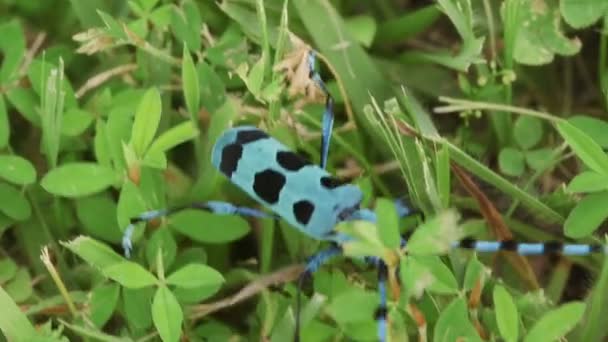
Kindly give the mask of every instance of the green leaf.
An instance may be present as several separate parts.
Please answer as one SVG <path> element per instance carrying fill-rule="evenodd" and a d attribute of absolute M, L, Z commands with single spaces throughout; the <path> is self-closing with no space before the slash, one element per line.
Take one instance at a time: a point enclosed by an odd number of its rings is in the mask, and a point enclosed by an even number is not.
<path fill-rule="evenodd" d="M 170 218 L 169 225 L 181 233 L 199 242 L 214 243 L 225 243 L 239 239 L 247 234 L 250 229 L 249 224 L 242 218 L 238 216 L 228 215 L 218 215 L 198 210 L 186 210 L 177 213 Z"/>
<path fill-rule="evenodd" d="M 17 271 L 17 266 L 15 262 L 11 259 L 3 259 L 5 260 L 0 260 L 0 284 L 4 284 L 5 283 L 9 280 L 14 277 Z"/>
<path fill-rule="evenodd" d="M 386 248 L 378 235 L 378 227 L 376 224 L 366 221 L 346 221 L 338 224 L 335 229 L 337 231 L 354 238 L 342 244 L 343 255 L 350 257 L 376 256 L 381 258 L 384 257 L 385 250 Z"/>
<path fill-rule="evenodd" d="M 377 225 L 380 227 L 379 232 L 380 238 L 387 247 L 393 249 L 399 248 L 401 239 L 399 232 L 399 220 L 395 206 L 392 200 L 384 198 L 379 198 L 376 202 L 375 211 L 377 218 Z"/>
<path fill-rule="evenodd" d="M 46 88 L 40 89 L 41 93 L 41 124 L 42 132 L 41 147 L 51 167 L 56 167 L 60 145 L 60 136 L 64 111 L 64 104 L 66 100 L 66 91 L 64 75 L 64 64 L 62 59 L 60 59 L 58 68 L 46 63 L 40 63 L 41 73 Z M 32 81 L 37 77 L 37 68 L 30 67 L 29 74 Z M 38 83 L 34 81 L 34 88 Z M 48 75 L 44 74 L 48 69 Z"/>
<path fill-rule="evenodd" d="M 25 315 L 22 311 L 7 293 L 0 285 L 0 305 L 3 313 L 0 317 L 0 330 L 8 341 L 24 341 L 33 340 L 37 335 L 36 331 Z"/>
<path fill-rule="evenodd" d="M 61 196 L 68 197 L 80 197 L 93 194 L 104 190 L 114 184 L 117 180 L 117 174 L 110 168 L 95 163 L 83 162 L 76 162 L 62 165 L 49 171 L 41 180 L 41 186 L 50 193 Z"/>
<path fill-rule="evenodd" d="M 558 131 L 570 146 L 575 153 L 589 168 L 598 173 L 608 175 L 608 158 L 600 146 L 591 138 L 582 131 L 566 121 L 560 121 L 557 125 L 557 129 Z"/>
<path fill-rule="evenodd" d="M 568 185 L 566 189 L 570 192 L 595 192 L 599 191 L 608 190 L 608 175 L 601 174 L 591 171 L 584 171 L 573 178 Z"/>
<path fill-rule="evenodd" d="M 522 64 L 533 65 L 539 65 L 546 64 L 552 61 L 555 54 L 567 56 L 573 55 L 579 52 L 582 44 L 578 38 L 568 39 L 561 30 L 561 23 L 559 9 L 555 1 L 538 1 L 533 4 L 529 4 L 524 1 L 519 8 L 523 22 L 516 39 L 514 51 L 514 56 L 515 60 Z"/>
<path fill-rule="evenodd" d="M 19 185 L 27 185 L 36 181 L 36 171 L 33 166 L 28 160 L 16 155 L 0 155 L 0 178 L 1 178 L 11 183 Z"/>
<path fill-rule="evenodd" d="M 0 206 L 0 211 L 9 217 L 15 220 L 19 221 L 23 221 L 29 218 L 31 214 L 31 208 L 29 203 L 21 192 L 13 187 L 5 183 L 0 183 L 0 203 L 3 203 Z"/>
<path fill-rule="evenodd" d="M 608 10 L 608 2 L 601 0 L 560 0 L 560 7 L 561 13 L 567 23 L 574 28 L 583 28 L 591 25 L 601 18 L 603 16 L 607 14 Z"/>
<path fill-rule="evenodd" d="M 83 133 L 91 124 L 94 118 L 92 114 L 87 111 L 81 109 L 75 108 L 71 108 L 64 113 L 61 128 L 61 133 L 67 136 L 74 137 L 79 135 Z"/>
<path fill-rule="evenodd" d="M 184 45 L 182 63 L 182 86 L 187 109 L 193 118 L 197 118 L 199 109 L 200 95 L 198 76 L 196 68 L 186 45 Z"/>
<path fill-rule="evenodd" d="M 157 261 L 158 253 L 161 252 L 162 261 L 165 268 L 170 268 L 175 259 L 177 252 L 177 244 L 171 232 L 167 229 L 157 229 L 151 236 L 146 245 L 146 259 L 149 265 L 156 265 Z"/>
<path fill-rule="evenodd" d="M 6 284 L 2 286 L 4 286 L 6 290 L 13 299 L 14 300 L 19 303 L 28 300 L 32 296 L 33 292 L 32 284 L 32 280 L 26 268 L 20 268 L 16 273 L 14 278 Z"/>
<path fill-rule="evenodd" d="M 100 328 L 104 326 L 107 321 L 111 318 L 118 302 L 120 287 L 116 284 L 106 284 L 94 288 L 91 294 L 90 309 L 90 318 L 96 327 Z"/>
<path fill-rule="evenodd" d="M 417 297 L 421 296 L 423 291 L 427 291 L 438 294 L 457 294 L 459 290 L 457 281 L 454 277 L 449 268 L 443 263 L 439 257 L 435 256 L 415 256 L 417 257 L 408 258 L 401 263 L 400 272 L 400 276 L 406 290 L 412 296 Z"/>
<path fill-rule="evenodd" d="M 194 126 L 192 121 L 187 121 L 179 124 L 162 133 L 152 144 L 149 149 L 148 154 L 159 153 L 165 152 L 178 145 L 192 139 L 197 136 L 199 132 L 195 126 Z"/>
<path fill-rule="evenodd" d="M 585 304 L 581 302 L 571 302 L 548 312 L 536 322 L 525 338 L 523 342 L 549 342 L 558 340 L 567 334 L 581 319 L 585 310 Z"/>
<path fill-rule="evenodd" d="M 521 176 L 524 172 L 526 166 L 525 162 L 524 155 L 521 151 L 510 147 L 506 147 L 499 151 L 501 152 L 498 155 L 498 166 L 501 172 L 507 175 L 515 177 Z"/>
<path fill-rule="evenodd" d="M 184 42 L 192 53 L 200 50 L 201 46 L 201 38 L 200 29 L 202 25 L 199 10 L 196 4 L 189 0 L 183 2 L 181 7 L 174 6 L 173 10 L 171 24 L 172 31 L 178 41 Z"/>
<path fill-rule="evenodd" d="M 208 266 L 201 264 L 192 263 L 181 268 L 170 275 L 167 279 L 167 284 L 169 284 L 185 288 L 191 288 L 203 286 L 216 286 L 218 289 L 225 281 L 223 277 L 219 272 Z"/>
<path fill-rule="evenodd" d="M 498 327 L 501 335 L 506 341 L 517 341 L 518 339 L 519 318 L 517 308 L 511 296 L 503 286 L 495 285 L 493 293 L 493 299 Z"/>
<path fill-rule="evenodd" d="M 136 331 L 144 332 L 152 326 L 152 322 L 151 305 L 156 288 L 150 287 L 135 289 L 122 288 L 122 297 L 125 316 L 130 326 Z"/>
<path fill-rule="evenodd" d="M 156 88 L 150 88 L 143 96 L 139 103 L 136 111 L 131 134 L 131 139 L 130 143 L 138 156 L 142 157 L 155 136 L 161 117 L 162 105 L 160 95 Z"/>
<path fill-rule="evenodd" d="M 516 121 L 514 127 L 514 136 L 515 140 L 522 149 L 527 150 L 533 147 L 541 141 L 543 134 L 543 128 L 542 121 L 537 118 L 529 116 L 519 116 Z"/>
<path fill-rule="evenodd" d="M 14 79 L 17 75 L 22 59 L 25 55 L 26 43 L 25 37 L 20 22 L 15 18 L 15 19 L 1 23 L 0 26 L 0 37 L 3 37 L 0 41 L 0 49 L 3 57 L 0 69 L 0 84 L 4 84 L 8 85 L 10 80 Z M 12 17 L 7 17 L 8 19 Z"/>
<path fill-rule="evenodd" d="M 155 6 L 158 2 L 158 0 L 138 0 L 139 3 L 145 11 L 149 11 L 155 7 Z"/>
<path fill-rule="evenodd" d="M 87 197 L 80 198 L 76 203 L 76 213 L 84 231 L 94 237 L 110 242 L 117 243 L 121 241 L 122 233 L 115 219 L 117 210 L 117 205 L 108 193 L 103 193 Z"/>
<path fill-rule="evenodd" d="M 359 15 L 353 17 L 347 18 L 344 23 L 346 28 L 353 38 L 362 45 L 367 48 L 369 48 L 374 39 L 377 29 L 377 25 L 374 17 L 367 15 Z"/>
<path fill-rule="evenodd" d="M 4 149 L 7 145 L 8 147 L 10 133 L 10 129 L 7 111 L 5 102 L 2 95 L 0 97 L 0 149 Z"/>
<path fill-rule="evenodd" d="M 556 155 L 552 149 L 548 148 L 541 148 L 539 149 L 525 151 L 525 158 L 527 163 L 533 170 L 540 171 L 544 170 L 551 166 L 552 160 L 556 158 Z"/>
<path fill-rule="evenodd" d="M 67 242 L 61 242 L 61 244 L 80 257 L 90 265 L 97 268 L 102 269 L 124 261 L 122 257 L 109 247 L 89 237 L 81 236 Z"/>
<path fill-rule="evenodd" d="M 129 288 L 140 288 L 154 285 L 158 283 L 158 280 L 152 274 L 136 263 L 128 261 L 125 261 L 117 263 L 102 268 L 102 273 L 107 277 L 117 282 L 123 286 Z"/>
<path fill-rule="evenodd" d="M 169 342 L 178 341 L 181 335 L 181 327 L 183 319 L 183 312 L 173 293 L 166 286 L 160 286 L 155 295 L 152 304 L 152 317 L 156 328 L 161 338 L 165 342 Z"/>
<path fill-rule="evenodd" d="M 451 249 L 452 242 L 459 240 L 462 233 L 458 224 L 459 216 L 457 212 L 452 210 L 447 210 L 440 213 L 436 216 L 426 221 L 414 231 L 407 243 L 406 248 L 412 255 L 432 255 L 443 254 Z"/>
<path fill-rule="evenodd" d="M 365 322 L 369 321 L 369 317 L 373 317 L 373 313 L 377 307 L 378 303 L 377 294 L 357 288 L 352 287 L 336 295 L 326 309 L 332 318 L 340 324 Z M 355 310 L 352 308 L 358 308 Z"/>
<path fill-rule="evenodd" d="M 567 121 L 571 124 L 579 129 L 585 133 L 595 141 L 598 145 L 604 149 L 608 149 L 608 135 L 604 133 L 608 132 L 608 122 L 597 118 L 586 115 L 577 115 L 570 117 Z"/>
<path fill-rule="evenodd" d="M 436 342 L 449 341 L 464 340 L 470 342 L 480 342 L 482 341 L 469 319 L 469 315 L 464 298 L 456 298 L 445 308 L 444 308 L 435 325 L 435 328 L 433 341 Z"/>
<path fill-rule="evenodd" d="M 588 236 L 593 233 L 608 216 L 608 206 L 605 205 L 608 203 L 608 191 L 601 191 L 603 192 L 593 193 L 588 195 L 583 198 L 570 213 L 565 222 L 564 227 L 565 234 L 569 237 L 574 238 L 579 238 Z"/>

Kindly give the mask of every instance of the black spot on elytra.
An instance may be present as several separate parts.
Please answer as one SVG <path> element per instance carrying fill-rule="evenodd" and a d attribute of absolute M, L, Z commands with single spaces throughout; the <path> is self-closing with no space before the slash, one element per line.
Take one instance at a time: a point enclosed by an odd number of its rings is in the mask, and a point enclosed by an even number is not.
<path fill-rule="evenodd" d="M 241 144 L 246 144 L 255 141 L 269 138 L 268 134 L 260 130 L 256 130 L 252 129 L 253 130 L 245 130 L 237 132 L 236 139 L 236 143 Z"/>
<path fill-rule="evenodd" d="M 232 143 L 224 147 L 221 154 L 221 158 L 219 168 L 221 172 L 230 178 L 233 172 L 236 171 L 240 157 L 241 159 L 243 149 L 241 145 L 236 143 Z"/>
<path fill-rule="evenodd" d="M 266 170 L 256 173 L 254 177 L 254 181 L 253 188 L 256 194 L 263 200 L 270 204 L 274 204 L 278 202 L 281 190 L 285 184 L 286 180 L 284 175 L 274 170 L 270 169 L 266 169 Z"/>
<path fill-rule="evenodd" d="M 276 160 L 278 164 L 286 170 L 291 171 L 297 171 L 307 165 L 312 164 L 298 155 L 290 151 L 279 151 L 276 156 Z"/>
<path fill-rule="evenodd" d="M 328 176 L 325 176 L 320 178 L 320 182 L 322 186 L 328 189 L 334 189 L 346 183 L 337 178 L 332 177 Z"/>
<path fill-rule="evenodd" d="M 314 211 L 315 207 L 313 203 L 307 200 L 302 200 L 293 204 L 293 209 L 294 215 L 296 219 L 300 224 L 304 225 L 308 224 L 309 221 Z"/>

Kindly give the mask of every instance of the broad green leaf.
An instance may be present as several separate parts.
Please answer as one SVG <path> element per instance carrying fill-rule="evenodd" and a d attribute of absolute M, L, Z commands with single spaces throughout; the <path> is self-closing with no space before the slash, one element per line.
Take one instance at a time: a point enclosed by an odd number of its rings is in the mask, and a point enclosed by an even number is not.
<path fill-rule="evenodd" d="M 120 291 L 118 284 L 103 284 L 105 285 L 98 286 L 94 288 L 91 294 L 90 309 L 90 318 L 96 327 L 100 328 L 104 326 L 106 322 L 110 319 L 117 305 Z"/>
<path fill-rule="evenodd" d="M 608 175 L 601 174 L 591 171 L 584 171 L 573 178 L 568 185 L 566 189 L 570 192 L 595 192 L 599 191 L 608 190 Z"/>
<path fill-rule="evenodd" d="M 555 54 L 567 56 L 573 55 L 579 52 L 582 44 L 578 38 L 568 39 L 561 30 L 561 23 L 559 11 L 556 1 L 550 0 L 544 0 L 530 3 L 524 1 L 519 8 L 523 22 L 516 39 L 514 51 L 514 58 L 520 63 L 530 65 L 539 65 L 546 64 L 552 61 Z"/>
<path fill-rule="evenodd" d="M 3 259 L 5 260 L 0 260 L 0 284 L 3 284 L 15 276 L 17 269 L 17 264 L 11 259 Z"/>
<path fill-rule="evenodd" d="M 94 118 L 92 114 L 84 110 L 76 108 L 71 108 L 64 113 L 61 128 L 61 133 L 64 135 L 73 137 L 82 134 L 91 124 Z"/>
<path fill-rule="evenodd" d="M 31 214 L 31 208 L 29 203 L 22 192 L 16 189 L 8 184 L 0 182 L 0 204 L 0 212 L 15 220 L 20 221 L 28 219 Z"/>
<path fill-rule="evenodd" d="M 146 249 L 146 259 L 149 265 L 156 265 L 159 251 L 161 253 L 162 261 L 165 268 L 170 268 L 174 262 L 177 252 L 177 244 L 171 232 L 167 229 L 156 229 L 145 245 Z"/>
<path fill-rule="evenodd" d="M 128 321 L 130 326 L 134 328 L 135 331 L 144 331 L 152 327 L 152 320 L 151 305 L 156 288 L 151 287 L 150 287 L 136 289 L 122 288 L 122 298 L 125 317 Z"/>
<path fill-rule="evenodd" d="M 588 236 L 593 233 L 608 216 L 608 206 L 605 204 L 608 203 L 608 191 L 603 191 L 601 192 L 593 193 L 586 196 L 578 203 L 570 213 L 564 224 L 564 231 L 567 236 L 573 238 L 579 238 Z"/>
<path fill-rule="evenodd" d="M 169 276 L 166 281 L 169 284 L 185 288 L 190 288 L 204 286 L 215 286 L 219 287 L 225 281 L 223 276 L 219 272 L 208 266 L 201 264 L 196 264 L 192 263 L 185 266 L 176 271 Z"/>
<path fill-rule="evenodd" d="M 417 257 L 408 258 L 401 263 L 400 272 L 401 279 L 408 294 L 417 298 L 422 295 L 423 291 L 428 291 L 439 294 L 457 294 L 459 290 L 458 283 L 447 266 L 436 256 L 415 256 Z"/>
<path fill-rule="evenodd" d="M 525 157 L 526 161 L 530 168 L 537 171 L 546 169 L 552 165 L 552 162 L 557 156 L 553 150 L 549 148 L 541 148 L 533 150 L 525 151 Z"/>
<path fill-rule="evenodd" d="M 121 241 L 122 233 L 115 219 L 117 210 L 117 205 L 110 195 L 105 193 L 95 195 L 81 198 L 76 203 L 76 214 L 82 225 L 83 230 L 88 234 L 96 238 L 102 239 L 109 242 L 117 243 Z"/>
<path fill-rule="evenodd" d="M 187 121 L 179 124 L 162 133 L 152 144 L 149 149 L 148 153 L 156 153 L 165 152 L 174 147 L 180 144 L 192 139 L 198 135 L 198 131 L 191 121 Z"/>
<path fill-rule="evenodd" d="M 399 248 L 400 244 L 399 225 L 399 220 L 395 206 L 392 200 L 384 198 L 379 198 L 376 202 L 375 211 L 377 218 L 377 225 L 380 227 L 379 231 L 380 239 L 382 240 L 386 247 L 393 249 Z"/>
<path fill-rule="evenodd" d="M 200 29 L 202 24 L 199 11 L 197 5 L 189 0 L 183 2 L 182 6 L 178 7 L 176 5 L 173 9 L 171 24 L 172 31 L 178 41 L 184 42 L 191 52 L 196 52 L 200 50 L 201 44 L 201 38 Z"/>
<path fill-rule="evenodd" d="M 529 116 L 519 116 L 515 123 L 513 132 L 515 140 L 522 149 L 527 150 L 533 147 L 538 144 L 541 139 L 543 135 L 543 126 L 541 120 L 537 118 Z"/>
<path fill-rule="evenodd" d="M 495 285 L 493 293 L 493 299 L 498 327 L 501 335 L 506 341 L 517 341 L 518 339 L 519 318 L 517 308 L 511 296 L 504 287 L 500 285 Z"/>
<path fill-rule="evenodd" d="M 39 106 L 37 97 L 32 89 L 14 88 L 5 93 L 9 103 L 16 108 L 18 113 L 24 118 L 37 127 L 41 127 L 40 118 L 38 107 Z"/>
<path fill-rule="evenodd" d="M 378 305 L 378 298 L 376 293 L 353 287 L 336 295 L 328 306 L 327 310 L 331 317 L 340 324 L 365 322 L 369 320 Z M 355 310 L 352 308 L 358 308 Z"/>
<path fill-rule="evenodd" d="M 438 342 L 464 340 L 470 342 L 480 342 L 482 341 L 469 319 L 469 313 L 466 306 L 465 299 L 461 298 L 455 298 L 441 313 L 435 325 L 433 342 Z"/>
<path fill-rule="evenodd" d="M 516 177 L 522 175 L 525 169 L 525 161 L 524 154 L 520 151 L 514 148 L 506 147 L 501 150 L 499 154 L 498 162 L 501 172 L 508 175 Z"/>
<path fill-rule="evenodd" d="M 109 247 L 89 237 L 81 236 L 67 242 L 61 242 L 62 245 L 80 257 L 93 267 L 101 269 L 108 267 L 115 264 L 123 262 L 124 258 L 122 257 Z"/>
<path fill-rule="evenodd" d="M 370 47 L 374 39 L 377 29 L 377 25 L 374 17 L 367 15 L 361 15 L 357 16 L 351 17 L 345 20 L 345 26 L 353 38 L 366 48 Z"/>
<path fill-rule="evenodd" d="M 95 163 L 85 162 L 77 162 L 62 165 L 49 171 L 41 180 L 41 186 L 50 193 L 61 196 L 68 197 L 80 197 L 97 193 L 104 190 L 112 185 L 118 180 L 117 174 L 110 168 Z"/>
<path fill-rule="evenodd" d="M 598 118 L 587 115 L 577 115 L 570 117 L 567 121 L 571 124 L 579 129 L 585 133 L 595 141 L 598 145 L 604 149 L 608 149 L 608 135 L 604 133 L 608 132 L 608 122 L 605 121 Z"/>
<path fill-rule="evenodd" d="M 27 185 L 36 181 L 36 171 L 33 166 L 28 160 L 16 155 L 0 155 L 0 178 L 1 178 L 11 183 L 19 185 Z"/>
<path fill-rule="evenodd" d="M 150 88 L 144 95 L 140 101 L 136 111 L 131 134 L 131 139 L 130 143 L 138 156 L 143 156 L 146 150 L 152 141 L 157 131 L 161 116 L 162 106 L 160 95 L 156 88 Z"/>
<path fill-rule="evenodd" d="M 354 238 L 342 244 L 343 254 L 349 257 L 360 257 L 369 256 L 384 257 L 386 248 L 378 235 L 378 226 L 373 223 L 365 221 L 349 221 L 340 223 L 336 226 L 335 230 L 346 235 Z"/>
<path fill-rule="evenodd" d="M 15 277 L 8 282 L 8 283 L 3 285 L 8 293 L 15 301 L 19 303 L 23 302 L 27 300 L 32 296 L 33 292 L 32 284 L 32 280 L 29 273 L 26 268 L 21 268 L 16 272 Z"/>
<path fill-rule="evenodd" d="M 589 168 L 598 173 L 608 175 L 608 158 L 600 146 L 595 141 L 582 131 L 566 121 L 559 121 L 556 128 L 575 153 Z"/>
<path fill-rule="evenodd" d="M 181 327 L 183 319 L 183 312 L 173 293 L 166 286 L 160 286 L 157 290 L 152 303 L 152 317 L 156 328 L 163 342 L 168 342 L 179 341 L 181 334 Z"/>
<path fill-rule="evenodd" d="M 7 111 L 6 105 L 3 96 L 0 96 L 0 149 L 4 149 L 8 145 L 10 133 L 10 129 Z"/>
<path fill-rule="evenodd" d="M 452 242 L 460 240 L 462 232 L 458 224 L 459 216 L 457 212 L 452 210 L 447 210 L 440 213 L 436 216 L 426 221 L 416 229 L 408 241 L 406 247 L 407 250 L 414 255 L 432 255 L 443 254 L 451 249 Z"/>
<path fill-rule="evenodd" d="M 550 342 L 558 340 L 567 334 L 581 319 L 585 310 L 585 304 L 581 302 L 570 302 L 548 312 L 536 322 L 525 338 L 523 342 Z"/>
<path fill-rule="evenodd" d="M 0 51 L 2 54 L 3 58 L 0 64 L 0 84 L 4 84 L 8 85 L 10 80 L 14 79 L 16 76 L 22 60 L 25 54 L 26 44 L 25 36 L 19 20 L 14 16 L 15 19 L 3 22 L 0 26 L 0 37 L 3 37 L 0 41 Z M 9 20 L 11 17 L 7 17 Z"/>
<path fill-rule="evenodd" d="M 169 225 L 181 233 L 199 242 L 214 243 L 225 243 L 239 239 L 247 234 L 250 229 L 249 224 L 242 218 L 238 216 L 228 215 L 218 215 L 198 210 L 185 210 L 170 217 Z"/>
<path fill-rule="evenodd" d="M 483 282 L 483 277 L 485 277 L 485 271 L 486 273 L 485 267 L 477 258 L 475 253 L 468 261 L 463 283 L 463 290 L 469 291 L 473 288 L 480 279 L 480 277 Z"/>
<path fill-rule="evenodd" d="M 583 28 L 591 25 L 608 13 L 608 2 L 601 0 L 560 0 L 560 7 L 561 13 L 568 24 L 575 28 Z"/>
<path fill-rule="evenodd" d="M 32 324 L 29 321 L 26 316 L 22 311 L 7 293 L 0 285 L 0 305 L 3 313 L 0 317 L 0 330 L 8 341 L 28 341 L 33 339 L 38 335 Z"/>
<path fill-rule="evenodd" d="M 128 40 L 128 37 L 124 31 L 122 24 L 117 21 L 110 15 L 98 9 L 97 12 L 99 16 L 100 16 L 106 27 L 105 32 L 114 38 L 121 40 Z"/>
<path fill-rule="evenodd" d="M 117 263 L 102 268 L 102 273 L 107 277 L 119 283 L 124 287 L 131 288 L 140 288 L 154 285 L 158 283 L 158 280 L 152 274 L 136 263 L 128 261 L 125 261 Z"/>
<path fill-rule="evenodd" d="M 141 4 L 143 10 L 148 11 L 149 11 L 155 7 L 155 6 L 158 2 L 158 0 L 138 0 L 139 4 Z"/>
<path fill-rule="evenodd" d="M 187 109 L 193 118 L 197 118 L 199 109 L 200 99 L 200 93 L 198 75 L 196 67 L 186 46 L 184 44 L 182 63 L 182 86 Z"/>

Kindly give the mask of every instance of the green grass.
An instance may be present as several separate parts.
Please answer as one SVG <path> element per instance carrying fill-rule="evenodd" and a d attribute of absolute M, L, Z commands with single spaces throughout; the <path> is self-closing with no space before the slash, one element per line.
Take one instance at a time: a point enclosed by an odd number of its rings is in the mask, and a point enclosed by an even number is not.
<path fill-rule="evenodd" d="M 365 206 L 375 208 L 380 224 L 353 222 L 335 228 L 358 238 L 343 247 L 346 255 L 321 268 L 307 288 L 302 313 L 303 341 L 376 340 L 376 325 L 372 317 L 378 304 L 376 272 L 356 259 L 364 255 L 381 256 L 391 267 L 389 312 L 391 341 L 519 340 L 530 341 L 601 341 L 607 336 L 605 297 L 608 292 L 608 264 L 601 255 L 571 258 L 522 258 L 511 255 L 481 255 L 448 249 L 449 243 L 464 235 L 487 239 L 550 240 L 604 243 L 604 222 L 608 215 L 608 120 L 608 5 L 602 0 L 438 0 L 434 2 L 295 0 L 182 1 L 156 0 L 22 1 L 0 0 L 0 328 L 6 341 L 288 341 L 294 339 L 296 282 L 304 259 L 327 245 L 310 239 L 283 222 L 217 215 L 190 210 L 135 228 L 134 253 L 130 260 L 122 256 L 121 237 L 131 218 L 144 211 L 206 200 L 223 200 L 246 206 L 259 206 L 217 173 L 210 163 L 210 148 L 226 128 L 243 124 L 259 125 L 280 141 L 318 162 L 323 99 L 309 80 L 290 77 L 310 48 L 319 52 L 318 67 L 336 101 L 336 121 L 328 169 L 362 188 Z M 405 196 L 425 215 L 398 220 L 390 198 Z M 406 251 L 397 249 L 399 232 L 414 230 Z M 415 324 L 423 315 L 426 326 Z"/>

